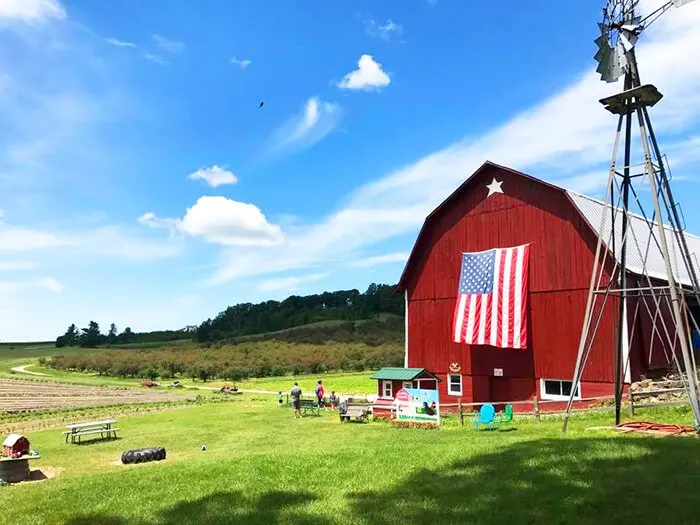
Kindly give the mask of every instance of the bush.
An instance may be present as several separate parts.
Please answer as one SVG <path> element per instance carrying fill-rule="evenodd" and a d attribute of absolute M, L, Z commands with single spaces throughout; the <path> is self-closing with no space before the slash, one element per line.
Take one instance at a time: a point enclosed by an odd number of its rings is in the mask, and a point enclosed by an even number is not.
<path fill-rule="evenodd" d="M 391 422 L 391 426 L 397 428 L 405 428 L 433 430 L 439 429 L 439 426 L 437 424 L 430 422 L 424 422 L 409 420 L 400 420 L 393 419 Z"/>

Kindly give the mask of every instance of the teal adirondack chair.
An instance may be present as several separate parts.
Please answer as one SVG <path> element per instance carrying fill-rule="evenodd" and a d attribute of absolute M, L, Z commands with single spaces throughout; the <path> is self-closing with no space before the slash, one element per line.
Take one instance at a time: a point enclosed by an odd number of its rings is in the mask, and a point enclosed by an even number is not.
<path fill-rule="evenodd" d="M 500 415 L 495 418 L 495 423 L 499 425 L 506 423 L 510 423 L 513 418 L 513 408 L 511 404 L 507 404 L 504 409 L 503 416 Z"/>
<path fill-rule="evenodd" d="M 479 417 L 474 420 L 474 427 L 477 431 L 480 424 L 487 425 L 490 431 L 493 428 L 495 412 L 495 409 L 493 405 L 488 403 L 483 405 L 480 410 Z"/>

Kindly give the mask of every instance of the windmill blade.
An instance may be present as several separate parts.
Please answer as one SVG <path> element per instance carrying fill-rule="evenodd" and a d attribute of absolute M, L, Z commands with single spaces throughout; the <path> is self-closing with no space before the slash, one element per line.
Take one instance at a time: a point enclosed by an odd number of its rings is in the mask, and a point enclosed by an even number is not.
<path fill-rule="evenodd" d="M 636 35 L 622 31 L 619 36 L 619 40 L 623 47 L 625 52 L 629 52 L 633 49 L 637 39 Z"/>
<path fill-rule="evenodd" d="M 693 1 L 694 0 L 671 0 L 671 2 L 676 8 L 681 7 Z"/>

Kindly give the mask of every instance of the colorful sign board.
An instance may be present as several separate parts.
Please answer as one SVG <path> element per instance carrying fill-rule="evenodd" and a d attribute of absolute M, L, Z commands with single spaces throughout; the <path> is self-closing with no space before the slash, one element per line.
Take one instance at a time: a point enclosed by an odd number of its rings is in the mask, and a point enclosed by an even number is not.
<path fill-rule="evenodd" d="M 439 425 L 439 395 L 437 390 L 420 389 L 412 388 L 403 388 L 397 392 L 394 401 L 396 408 L 397 419 L 402 420 L 411 420 L 434 423 Z"/>

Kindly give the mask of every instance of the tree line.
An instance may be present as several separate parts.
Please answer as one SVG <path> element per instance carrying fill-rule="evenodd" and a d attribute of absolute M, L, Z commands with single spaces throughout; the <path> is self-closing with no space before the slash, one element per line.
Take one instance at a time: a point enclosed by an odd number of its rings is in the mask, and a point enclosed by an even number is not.
<path fill-rule="evenodd" d="M 371 319 L 382 313 L 404 316 L 404 296 L 395 292 L 396 286 L 372 283 L 363 294 L 356 289 L 303 296 L 293 295 L 282 301 L 267 301 L 256 304 L 242 303 L 230 306 L 215 317 L 207 319 L 197 327 L 189 327 L 184 329 L 135 333 L 128 327 L 119 333 L 113 322 L 106 334 L 101 333 L 98 322 L 90 321 L 86 328 L 78 329 L 74 323 L 56 341 L 56 347 L 74 346 L 93 347 L 108 345 L 166 342 L 185 339 L 193 339 L 200 343 L 209 343 L 238 337 L 277 331 L 322 321 L 353 321 Z"/>
<path fill-rule="evenodd" d="M 98 323 L 91 320 L 86 328 L 78 329 L 75 324 L 71 324 L 63 335 L 56 338 L 55 347 L 77 346 L 91 348 L 106 345 L 114 345 L 144 343 L 166 342 L 192 338 L 192 331 L 188 329 L 146 332 L 141 333 L 133 332 L 130 327 L 126 327 L 122 332 L 118 332 L 116 325 L 111 323 L 107 334 L 103 334 Z"/>
<path fill-rule="evenodd" d="M 232 306 L 221 312 L 213 319 L 209 318 L 196 328 L 195 339 L 199 342 L 208 342 L 276 331 L 317 322 L 333 320 L 352 321 L 370 319 L 381 313 L 404 315 L 404 296 L 395 292 L 396 286 L 372 283 L 363 294 L 356 289 L 336 291 L 304 296 L 293 295 L 282 301 L 267 301 L 256 304 L 243 303 Z"/>

